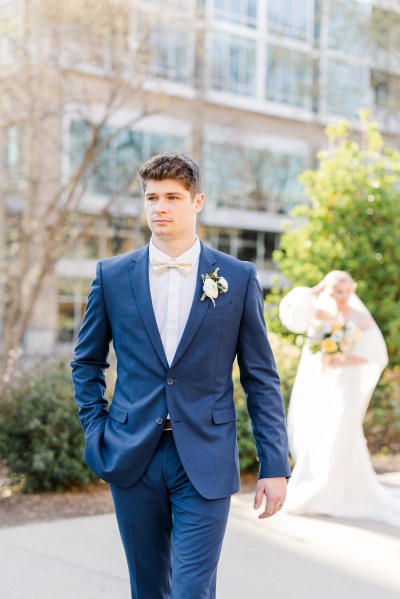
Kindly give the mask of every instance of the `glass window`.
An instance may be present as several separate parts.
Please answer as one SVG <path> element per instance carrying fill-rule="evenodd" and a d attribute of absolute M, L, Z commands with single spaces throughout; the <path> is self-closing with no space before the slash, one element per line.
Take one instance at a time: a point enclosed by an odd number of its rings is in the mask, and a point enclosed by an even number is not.
<path fill-rule="evenodd" d="M 91 281 L 87 279 L 59 279 L 58 310 L 58 328 L 57 339 L 59 343 L 73 343 L 76 339 L 85 309 Z"/>
<path fill-rule="evenodd" d="M 264 258 L 268 260 L 272 260 L 273 252 L 278 248 L 280 235 L 278 234 L 267 232 L 263 234 L 264 246 Z"/>
<path fill-rule="evenodd" d="M 117 190 L 121 188 L 125 189 L 130 187 L 136 175 L 137 170 L 142 162 L 143 150 L 143 133 L 138 131 L 124 130 L 116 138 L 114 142 L 115 152 L 115 170 L 113 175 L 114 181 L 113 188 Z"/>
<path fill-rule="evenodd" d="M 68 246 L 66 257 L 76 259 L 90 259 L 97 260 L 102 257 L 100 252 L 102 220 L 97 214 L 96 216 L 80 214 L 75 214 L 71 219 L 70 228 L 71 236 L 71 240 L 74 239 L 74 242 Z"/>
<path fill-rule="evenodd" d="M 106 256 L 108 257 L 133 251 L 134 247 L 132 235 L 126 232 L 122 231 L 116 231 L 107 237 Z"/>
<path fill-rule="evenodd" d="M 266 96 L 268 100 L 302 107 L 306 106 L 308 100 L 311 92 L 310 77 L 310 59 L 306 54 L 287 49 L 282 47 L 272 46 L 268 46 L 267 53 Z"/>
<path fill-rule="evenodd" d="M 284 36 L 301 40 L 306 40 L 308 37 L 308 32 L 313 30 L 312 7 L 312 1 L 308 0 L 268 0 L 268 28 L 271 32 L 279 34 Z"/>
<path fill-rule="evenodd" d="M 314 26 L 313 28 L 315 44 L 319 44 L 321 40 L 321 26 L 323 10 L 323 4 L 324 0 L 314 0 Z"/>
<path fill-rule="evenodd" d="M 161 153 L 170 151 L 179 152 L 185 151 L 187 142 L 186 137 L 175 135 L 137 131 L 126 129 L 113 138 L 113 129 L 105 127 L 101 134 L 101 138 L 105 143 L 93 164 L 82 181 L 82 185 L 86 185 L 87 191 L 101 195 L 107 195 L 114 193 L 123 195 L 127 193 L 131 194 L 139 189 L 136 179 L 137 170 L 140 164 L 152 156 Z M 90 127 L 81 121 L 72 121 L 70 132 L 70 156 L 71 172 L 75 171 L 83 161 L 91 138 Z M 107 144 L 107 138 L 111 139 Z"/>
<path fill-rule="evenodd" d="M 244 149 L 233 145 L 229 145 L 213 143 L 207 147 L 206 156 L 206 167 L 207 193 L 208 203 L 216 208 L 221 207 L 229 207 L 234 208 L 239 207 L 245 203 L 243 196 L 246 192 L 246 183 L 243 171 L 243 163 Z"/>
<path fill-rule="evenodd" d="M 398 99 L 400 96 L 400 77 L 386 73 L 383 73 L 379 71 L 371 71 L 371 86 L 373 94 L 374 105 L 379 108 L 384 109 L 387 113 L 392 111 L 398 113 Z"/>
<path fill-rule="evenodd" d="M 10 169 L 14 168 L 20 165 L 22 159 L 21 152 L 21 127 L 18 125 L 12 125 L 7 128 L 6 133 L 5 156 L 5 166 Z"/>
<path fill-rule="evenodd" d="M 225 228 L 209 227 L 205 227 L 203 230 L 204 239 L 209 246 L 213 248 L 236 257 L 236 250 L 232 246 L 231 241 L 234 236 L 237 237 L 238 230 L 234 229 Z"/>
<path fill-rule="evenodd" d="M 279 237 L 280 236 L 274 233 L 258 231 L 242 231 L 244 230 L 238 232 L 238 248 L 237 257 L 242 260 L 247 260 L 255 263 L 259 269 L 266 269 L 271 268 L 272 264 L 271 263 L 272 253 L 277 247 Z"/>
<path fill-rule="evenodd" d="M 192 72 L 192 67 L 190 59 L 190 40 L 192 35 L 187 26 L 170 22 L 164 23 L 153 24 L 149 30 L 150 41 L 149 48 L 150 58 L 149 71 L 152 76 L 161 77 L 179 82 L 186 83 L 190 81 Z"/>
<path fill-rule="evenodd" d="M 175 135 L 169 135 L 152 133 L 148 133 L 147 145 L 147 149 L 148 155 L 144 158 L 146 159 L 158 154 L 169 152 L 184 152 L 186 145 L 186 139 Z"/>
<path fill-rule="evenodd" d="M 238 246 L 237 258 L 248 261 L 255 262 L 257 258 L 257 231 L 240 231 L 238 241 L 239 241 Z"/>
<path fill-rule="evenodd" d="M 106 141 L 109 137 L 111 132 L 108 127 L 104 127 L 100 135 L 100 143 L 103 147 L 98 152 L 93 164 L 91 177 L 90 178 L 89 190 L 95 193 L 105 195 L 109 194 L 111 192 L 110 177 L 110 143 Z"/>
<path fill-rule="evenodd" d="M 51 10 L 51 14 L 45 14 L 47 26 L 51 29 L 54 59 L 58 64 L 77 70 L 86 70 L 104 73 L 119 73 L 128 71 L 130 25 L 129 8 L 120 3 L 117 10 L 111 3 L 99 2 L 78 2 L 74 8 L 73 3 L 66 2 L 62 11 Z M 48 2 L 48 7 L 41 6 L 45 13 L 52 5 Z"/>
<path fill-rule="evenodd" d="M 240 230 L 236 229 L 207 227 L 204 231 L 205 238 L 208 244 L 212 247 L 229 254 L 242 260 L 250 261 L 256 264 L 258 269 L 262 270 L 274 268 L 272 261 L 272 255 L 274 250 L 278 247 L 280 235 L 275 233 L 250 230 Z"/>
<path fill-rule="evenodd" d="M 209 204 L 215 208 L 224 207 L 255 211 L 265 211 L 275 213 L 287 213 L 291 207 L 303 200 L 303 191 L 298 179 L 299 174 L 304 171 L 305 164 L 302 156 L 252 149 L 231 144 L 220 144 L 214 143 L 208 145 L 205 158 L 207 195 Z"/>
<path fill-rule="evenodd" d="M 82 121 L 72 120 L 70 127 L 70 148 L 71 156 L 78 164 L 83 160 L 85 152 L 87 148 L 89 132 L 88 127 L 86 123 Z"/>
<path fill-rule="evenodd" d="M 58 334 L 57 341 L 61 343 L 72 343 L 74 338 L 75 332 L 74 305 L 72 301 L 68 302 L 64 301 L 62 302 L 60 301 L 58 305 Z"/>
<path fill-rule="evenodd" d="M 257 0 L 214 0 L 214 9 L 213 13 L 215 18 L 218 19 L 246 26 L 252 28 L 257 28 Z"/>
<path fill-rule="evenodd" d="M 89 259 L 94 259 L 98 260 L 100 257 L 100 240 L 98 232 L 85 232 L 82 236 L 80 240 L 80 246 L 81 244 L 80 253 L 80 258 Z"/>
<path fill-rule="evenodd" d="M 134 247 L 134 240 L 137 234 L 137 225 L 133 219 L 114 217 L 109 217 L 109 221 L 107 230 L 106 253 L 106 257 L 133 251 Z"/>
<path fill-rule="evenodd" d="M 89 164 L 86 171 L 82 176 L 80 183 L 82 187 L 86 186 L 89 191 L 100 194 L 108 194 L 110 190 L 109 181 L 110 169 L 109 158 L 110 148 L 107 142 L 102 150 L 100 150 L 90 166 Z M 73 120 L 70 125 L 70 170 L 72 174 L 79 169 L 85 159 L 88 149 L 93 146 L 93 134 L 92 127 L 88 122 Z M 105 140 L 110 134 L 110 128 L 104 127 L 100 134 L 100 143 Z"/>
<path fill-rule="evenodd" d="M 398 54 L 400 50 L 400 13 L 395 11 L 386 10 L 382 7 L 375 5 L 372 9 L 371 25 L 368 30 L 374 51 L 380 54 L 379 58 L 385 60 L 387 53 L 396 60 L 396 67 L 398 63 Z"/>
<path fill-rule="evenodd" d="M 374 100 L 374 105 L 378 107 L 386 107 L 388 100 L 388 77 L 386 74 L 374 71 L 371 74 L 371 87 L 373 92 Z"/>
<path fill-rule="evenodd" d="M 212 87 L 215 89 L 229 91 L 238 94 L 255 96 L 255 90 L 256 48 L 255 41 L 242 37 L 226 34 L 219 33 L 214 35 L 213 42 L 212 71 Z"/>
<path fill-rule="evenodd" d="M 366 51 L 367 43 L 367 38 L 370 29 L 369 22 L 369 8 L 365 4 L 361 4 L 352 0 L 330 0 L 329 9 L 329 47 L 348 53 L 361 55 Z"/>
<path fill-rule="evenodd" d="M 333 59 L 329 59 L 327 63 L 326 112 L 348 117 L 356 117 L 360 109 L 368 105 L 369 100 L 366 85 L 366 74 L 364 68 Z"/>
<path fill-rule="evenodd" d="M 218 235 L 216 247 L 218 250 L 228 254 L 231 254 L 231 244 L 230 237 L 229 233 L 222 231 L 218 233 Z"/>

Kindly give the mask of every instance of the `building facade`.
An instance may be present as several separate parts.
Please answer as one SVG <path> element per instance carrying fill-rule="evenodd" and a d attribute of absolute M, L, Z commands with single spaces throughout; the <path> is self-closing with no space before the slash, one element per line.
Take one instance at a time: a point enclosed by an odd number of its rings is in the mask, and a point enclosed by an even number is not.
<path fill-rule="evenodd" d="M 45 127 L 47 144 L 52 134 L 57 137 L 58 151 L 43 151 L 39 163 L 49 177 L 41 179 L 43 203 L 53 188 L 68 189 L 84 158 L 96 125 L 104 143 L 79 183 L 80 201 L 74 225 L 80 232 L 46 279 L 24 335 L 24 348 L 31 353 L 69 352 L 75 340 L 98 259 L 136 249 L 150 237 L 143 219 L 141 194 L 133 176 L 142 161 L 163 151 L 184 151 L 201 163 L 207 200 L 199 224 L 200 237 L 214 247 L 239 258 L 255 262 L 263 290 L 269 289 L 276 271 L 272 259 L 292 207 L 306 200 L 297 176 L 315 163 L 315 154 L 325 143 L 324 126 L 343 117 L 356 121 L 358 110 L 369 107 L 393 145 L 399 145 L 400 35 L 400 3 L 344 0 L 170 0 L 167 4 L 158 0 L 113 2 L 115 22 L 111 23 L 93 8 L 90 27 L 77 9 L 56 13 L 51 1 L 1 1 L 3 28 L 0 37 L 0 64 L 18 76 L 19 43 L 29 21 L 31 29 L 30 51 L 37 52 L 37 72 L 57 73 L 58 87 L 45 91 L 53 116 Z M 25 122 L 17 117 L 2 120 L 2 204 L 5 211 L 21 202 L 26 189 L 20 182 L 30 150 Z M 108 104 L 111 88 L 119 89 L 114 105 Z"/>

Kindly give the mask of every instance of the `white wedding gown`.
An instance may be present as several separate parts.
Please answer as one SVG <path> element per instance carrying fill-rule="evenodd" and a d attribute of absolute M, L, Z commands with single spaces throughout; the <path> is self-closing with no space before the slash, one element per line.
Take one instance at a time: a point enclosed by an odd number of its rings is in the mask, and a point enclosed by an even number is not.
<path fill-rule="evenodd" d="M 321 368 L 321 353 L 313 354 L 304 346 L 290 401 L 288 416 L 288 426 L 290 450 L 296 463 L 288 486 L 287 497 L 283 511 L 304 514 L 316 514 L 381 521 L 400 527 L 400 499 L 379 483 L 374 472 L 363 432 L 362 423 L 374 389 L 387 362 L 387 353 L 385 343 L 377 325 L 371 318 L 372 326 L 361 333 L 361 338 L 351 352 L 353 356 L 362 357 L 367 361 L 357 365 Z M 334 314 L 333 300 L 324 294 L 317 300 L 309 288 L 301 287 L 292 290 L 282 301 L 280 307 L 280 319 L 289 330 L 303 334 L 315 317 L 316 308 L 321 308 Z M 351 308 L 370 314 L 358 297 L 353 295 L 349 303 Z"/>

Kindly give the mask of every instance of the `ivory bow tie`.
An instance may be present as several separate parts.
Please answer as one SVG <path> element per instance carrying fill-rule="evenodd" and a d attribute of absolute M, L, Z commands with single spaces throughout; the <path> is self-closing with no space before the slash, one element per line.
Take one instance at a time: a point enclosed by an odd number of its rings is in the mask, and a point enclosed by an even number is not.
<path fill-rule="evenodd" d="M 177 262 L 173 262 L 161 260 L 153 260 L 152 265 L 153 269 L 156 276 L 159 276 L 168 270 L 168 268 L 177 268 L 180 273 L 187 277 L 189 276 L 192 269 L 192 263 Z"/>

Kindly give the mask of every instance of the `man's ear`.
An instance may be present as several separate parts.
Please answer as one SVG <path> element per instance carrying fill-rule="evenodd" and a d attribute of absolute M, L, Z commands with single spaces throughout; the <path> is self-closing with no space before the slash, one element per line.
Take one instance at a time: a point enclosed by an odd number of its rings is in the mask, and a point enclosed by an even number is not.
<path fill-rule="evenodd" d="M 195 209 L 195 210 L 198 214 L 202 209 L 205 199 L 205 193 L 197 193 L 194 199 Z"/>

